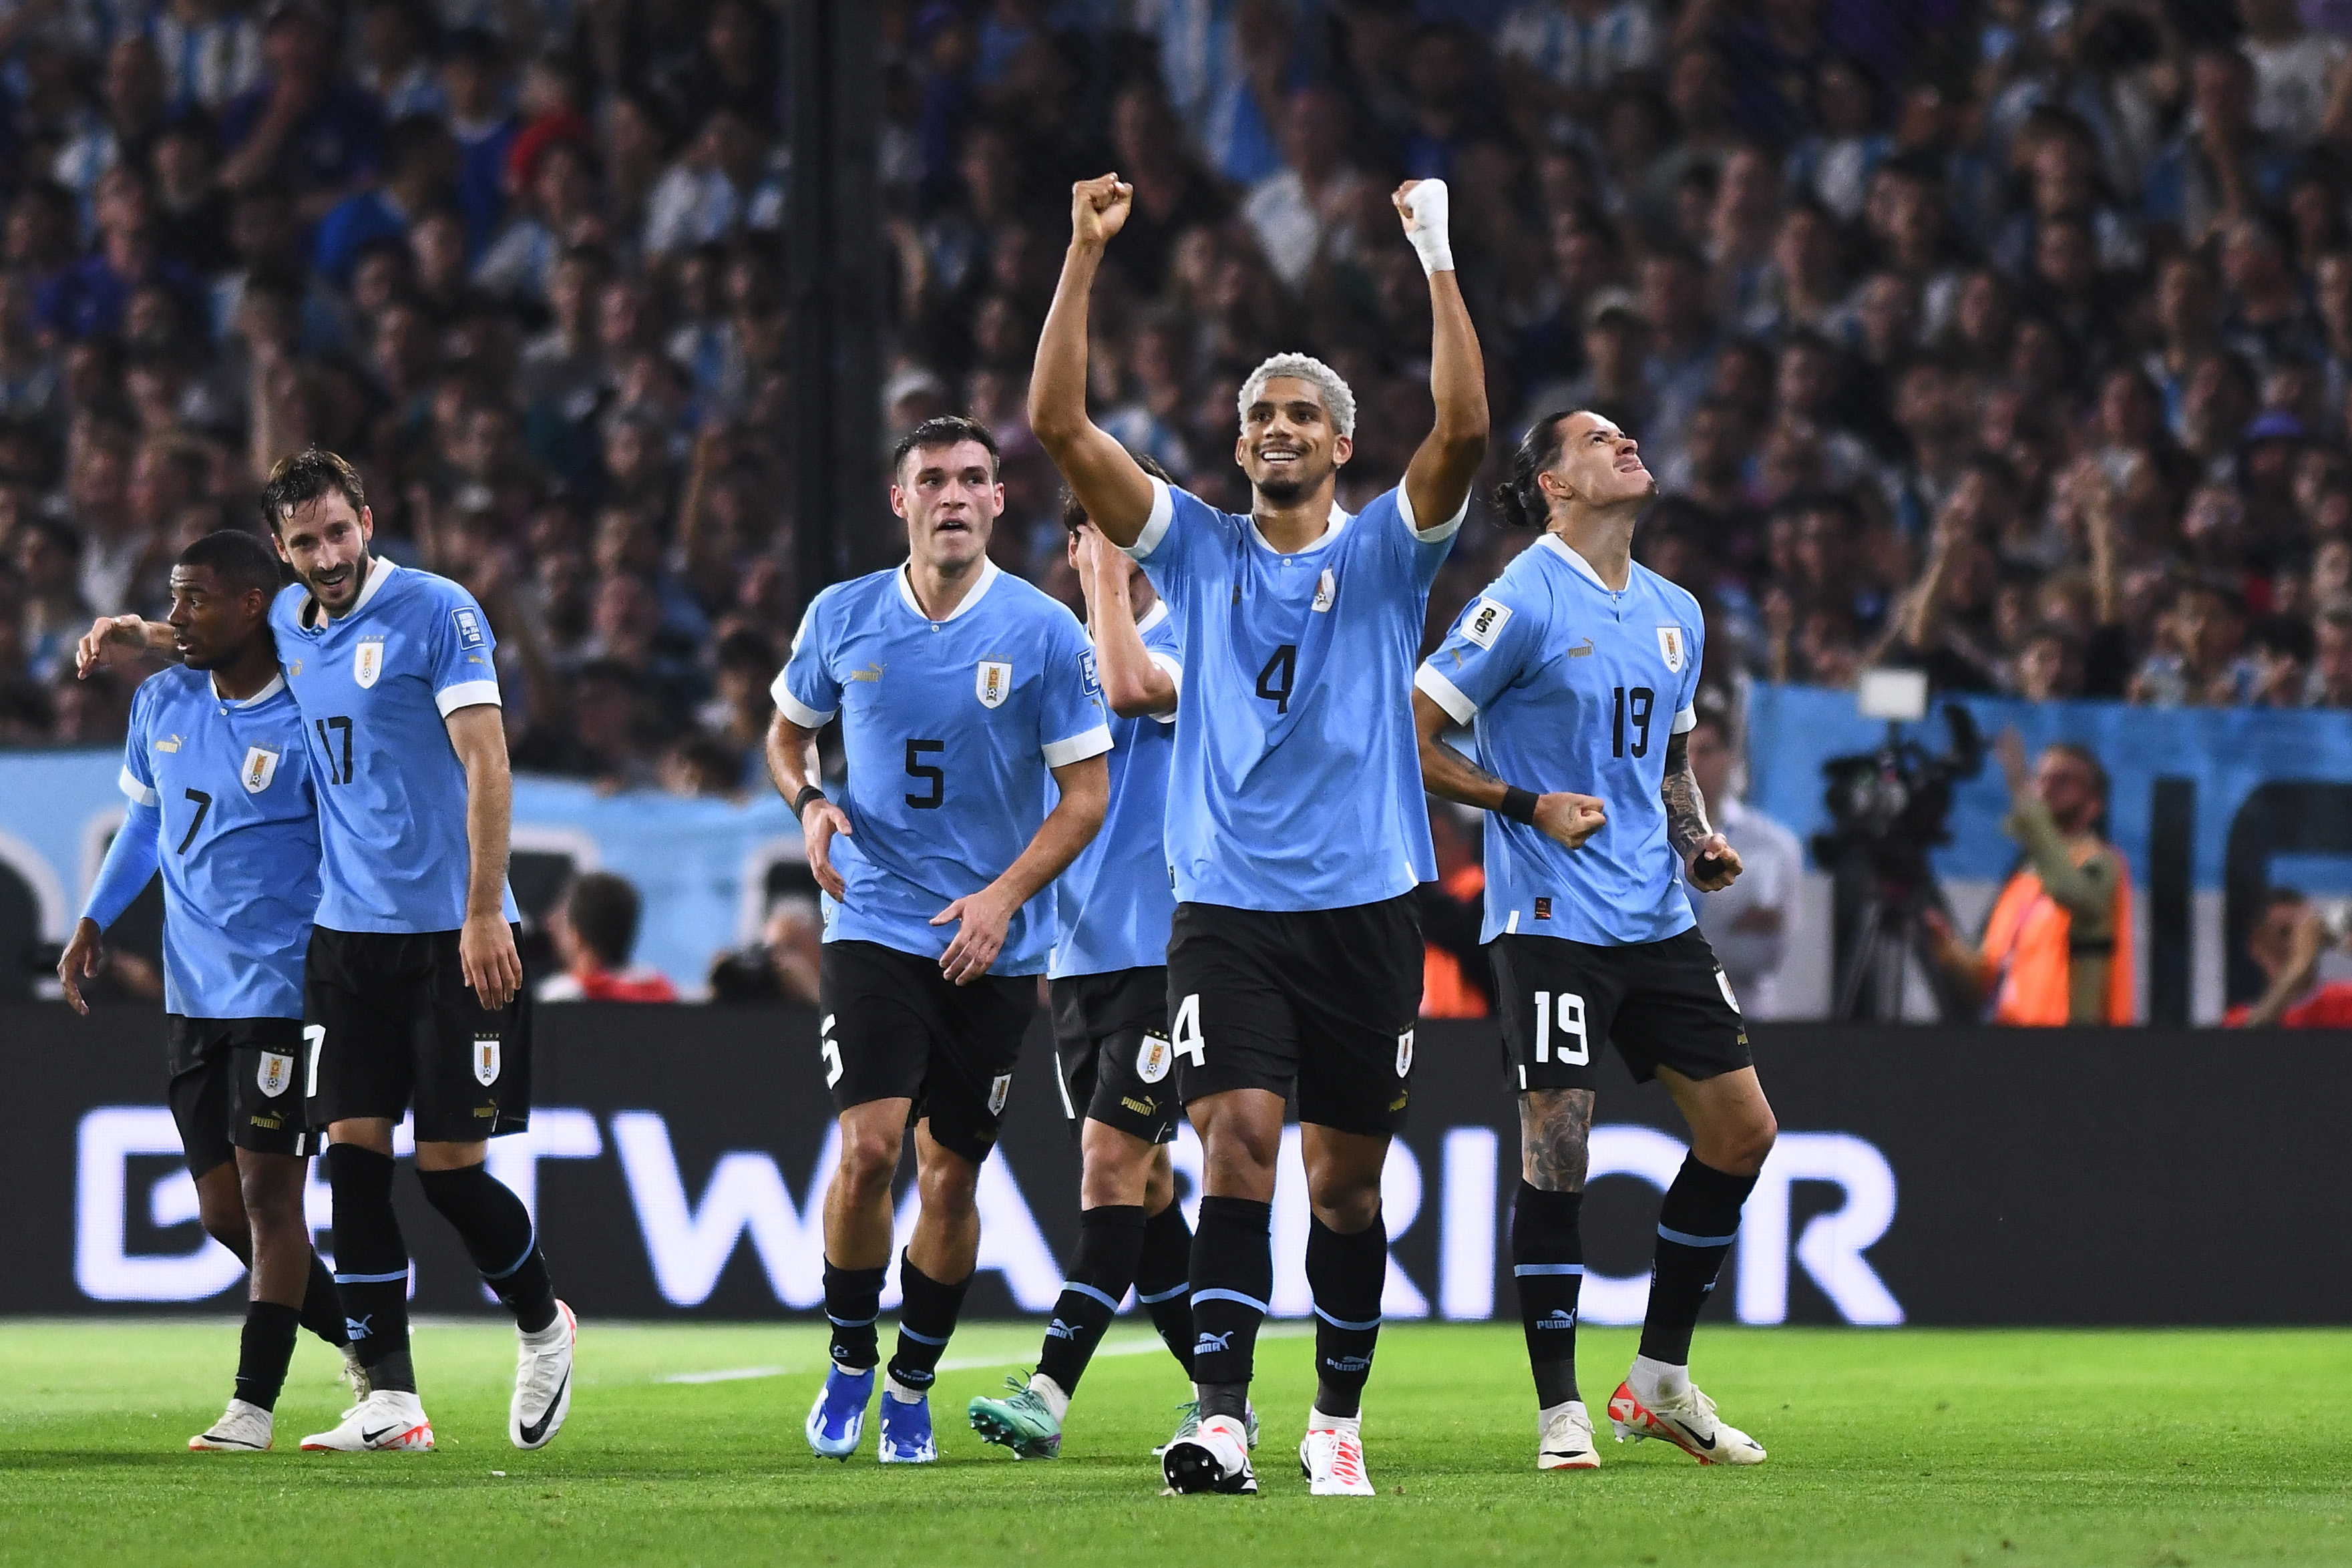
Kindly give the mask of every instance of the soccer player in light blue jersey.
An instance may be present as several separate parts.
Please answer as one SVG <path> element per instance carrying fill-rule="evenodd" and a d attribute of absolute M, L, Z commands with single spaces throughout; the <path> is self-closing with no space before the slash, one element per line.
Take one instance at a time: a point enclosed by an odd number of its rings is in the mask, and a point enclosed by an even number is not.
<path fill-rule="evenodd" d="M 893 455 L 892 508 L 906 520 L 910 556 L 904 565 L 828 586 L 811 602 L 772 693 L 778 708 L 766 747 L 772 776 L 801 818 L 809 864 L 824 894 L 820 1047 L 840 1123 L 840 1157 L 824 1205 L 824 1291 L 833 1363 L 803 1427 L 813 1451 L 845 1461 L 858 1449 L 879 1359 L 877 1319 L 893 1234 L 892 1184 L 909 1126 L 914 1134 L 920 1214 L 899 1259 L 900 1325 L 881 1404 L 880 1462 L 927 1463 L 937 1458 L 928 1397 L 978 1258 L 977 1180 L 994 1142 L 1054 932 L 1053 902 L 1038 899 L 1096 835 L 1105 816 L 1111 733 L 1085 630 L 1066 607 L 988 561 L 987 539 L 1005 503 L 993 437 L 976 420 L 943 416 L 908 432 Z M 810 779 L 809 743 L 838 716 L 848 773 L 840 802 Z"/>
<path fill-rule="evenodd" d="M 169 1095 L 205 1229 L 252 1269 L 235 1392 L 219 1421 L 189 1442 L 195 1450 L 257 1451 L 271 1447 L 274 1409 L 301 1325 L 342 1352 L 355 1373 L 333 1279 L 312 1249 L 302 1199 L 312 1142 L 300 1109 L 302 958 L 319 894 L 319 825 L 301 721 L 280 671 L 268 611 L 281 582 L 277 556 L 257 534 L 222 531 L 191 542 L 173 567 L 170 623 L 183 663 L 150 677 L 134 694 L 121 785 L 131 802 L 58 968 L 68 1002 L 86 1014 L 79 988 L 101 958 L 103 935 L 162 869 Z"/>
<path fill-rule="evenodd" d="M 490 626 L 474 599 L 457 583 L 372 554 L 373 519 L 359 475 L 341 457 L 313 448 L 279 461 L 264 489 L 261 510 L 297 580 L 273 601 L 270 619 L 289 688 L 299 709 L 320 813 L 320 891 L 305 960 L 304 1086 L 308 1123 L 329 1133 L 325 1162 L 334 1198 L 336 1282 L 370 1393 L 335 1428 L 303 1439 L 306 1450 L 429 1450 L 434 1433 L 416 1394 L 407 1329 L 408 1249 L 392 1202 L 394 1126 L 413 1111 L 418 1183 L 518 1322 L 519 1350 L 508 1436 L 518 1448 L 541 1447 L 560 1432 L 571 1405 L 574 1317 L 557 1298 L 529 1210 L 485 1168 L 488 1138 L 526 1129 L 530 1104 L 530 1016 L 506 881 L 511 794 Z M 85 668 L 115 642 L 157 644 L 156 628 L 127 617 L 99 623 L 83 645 Z"/>
<path fill-rule="evenodd" d="M 1539 1408 L 1538 1468 L 1580 1470 L 1599 1464 L 1574 1369 L 1575 1319 L 1583 1267 L 1580 1216 L 1594 1099 L 1596 1042 L 1611 1041 L 1639 1080 L 1662 1079 L 1692 1128 L 1691 1152 L 1663 1201 L 1641 1352 L 1608 1406 L 1619 1438 L 1663 1437 L 1706 1463 L 1756 1464 L 1766 1458 L 1760 1444 L 1717 1418 L 1713 1402 L 1688 1381 L 1689 1342 L 1777 1129 L 1758 1080 L 1734 992 L 1696 923 L 1685 889 L 1726 888 L 1742 869 L 1736 851 L 1710 825 L 1686 755 L 1705 640 L 1700 607 L 1691 595 L 1630 559 L 1633 525 L 1657 490 L 1633 438 L 1595 412 L 1550 415 L 1528 432 L 1496 501 L 1507 522 L 1544 531 L 1463 615 L 1415 677 L 1414 714 L 1429 791 L 1488 811 L 1485 933 L 1522 1128 L 1522 1175 L 1512 1228 L 1514 1268 Z M 1475 763 L 1441 742 L 1453 725 L 1475 727 Z"/>
<path fill-rule="evenodd" d="M 1360 1405 L 1376 1342 L 1388 1259 L 1380 1182 L 1389 1142 L 1406 1114 L 1423 957 L 1412 890 L 1435 875 L 1409 704 L 1429 588 L 1460 526 L 1488 435 L 1483 366 L 1450 255 L 1443 182 L 1407 182 L 1393 202 L 1431 282 L 1433 424 L 1399 485 L 1349 517 L 1335 504 L 1338 472 L 1353 454 L 1355 396 L 1328 364 L 1295 353 L 1267 360 L 1243 385 L 1234 456 L 1254 489 L 1250 516 L 1226 515 L 1149 474 L 1087 415 L 1087 302 L 1105 250 L 1130 213 L 1133 190 L 1111 174 L 1073 187 L 1073 236 L 1029 391 L 1031 424 L 1091 519 L 1138 562 L 1170 608 L 1185 652 L 1187 692 L 1176 723 L 1164 845 L 1177 900 L 1168 958 L 1171 1034 L 1183 1103 L 1206 1148 L 1206 1179 L 1191 1270 L 1200 1426 L 1161 1451 L 1167 1482 L 1179 1492 L 1254 1492 L 1245 1418 L 1255 1338 L 1271 1289 L 1270 1212 L 1286 1094 L 1296 1088 L 1312 1218 L 1306 1263 L 1318 1312 L 1318 1391 L 1299 1454 L 1314 1494 L 1368 1497 Z"/>
<path fill-rule="evenodd" d="M 1175 898 L 1167 879 L 1162 828 L 1183 662 L 1171 616 L 1138 567 L 1100 535 L 1072 496 L 1063 512 L 1106 700 L 1116 716 L 1104 827 L 1056 882 L 1056 938 L 1048 971 L 1058 1082 L 1065 1115 L 1081 1131 L 1081 1231 L 1076 1258 L 1047 1328 L 1034 1373 L 1009 1381 L 1006 1396 L 974 1398 L 966 1412 L 975 1431 L 1025 1458 L 1057 1456 L 1067 1407 L 1087 1364 L 1131 1286 L 1189 1378 L 1193 1343 L 1188 1279 L 1192 1236 L 1175 1194 L 1168 1151 L 1180 1118 L 1167 1026 L 1166 949 Z M 1147 472 L 1168 478 L 1153 458 L 1139 457 Z"/>

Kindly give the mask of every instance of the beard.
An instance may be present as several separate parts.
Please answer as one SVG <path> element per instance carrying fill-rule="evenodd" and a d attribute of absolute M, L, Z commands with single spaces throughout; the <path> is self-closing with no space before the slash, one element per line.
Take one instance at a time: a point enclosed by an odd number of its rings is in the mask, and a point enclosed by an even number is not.
<path fill-rule="evenodd" d="M 1308 487 L 1297 478 L 1272 478 L 1256 483 L 1255 487 L 1259 494 L 1276 506 L 1287 506 L 1296 502 L 1306 493 Z"/>

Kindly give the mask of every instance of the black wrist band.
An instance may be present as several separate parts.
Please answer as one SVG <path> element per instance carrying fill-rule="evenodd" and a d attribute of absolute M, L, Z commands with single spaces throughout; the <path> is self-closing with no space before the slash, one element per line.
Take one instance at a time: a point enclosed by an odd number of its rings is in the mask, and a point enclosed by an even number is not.
<path fill-rule="evenodd" d="M 1534 824 L 1537 805 L 1539 798 L 1538 795 L 1526 789 L 1507 785 L 1502 802 L 1497 809 L 1501 815 L 1510 820 L 1530 826 Z"/>
<path fill-rule="evenodd" d="M 804 786 L 795 797 L 793 802 L 796 818 L 803 814 L 807 805 L 813 801 L 821 801 L 828 798 L 819 785 L 811 784 Z"/>

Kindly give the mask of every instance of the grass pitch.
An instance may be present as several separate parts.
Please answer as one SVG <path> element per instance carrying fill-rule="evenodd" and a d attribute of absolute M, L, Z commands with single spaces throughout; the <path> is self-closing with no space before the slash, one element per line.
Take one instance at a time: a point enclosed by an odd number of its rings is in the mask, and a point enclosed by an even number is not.
<path fill-rule="evenodd" d="M 866 1451 L 846 1466 L 809 1457 L 799 1428 L 824 1365 L 823 1338 L 812 1328 L 625 1326 L 585 1325 L 571 1424 L 551 1449 L 521 1455 L 503 1436 L 512 1331 L 471 1324 L 421 1324 L 415 1352 L 440 1448 L 434 1456 L 302 1456 L 299 1438 L 332 1423 L 341 1405 L 330 1353 L 306 1338 L 278 1415 L 278 1450 L 265 1456 L 190 1455 L 183 1447 L 226 1398 L 236 1336 L 228 1323 L 0 1324 L 0 1563 L 466 1564 L 510 1562 L 1045 1565 L 1538 1563 L 1574 1564 L 2117 1564 L 2131 1568 L 2352 1562 L 2352 1332 L 1993 1332 L 1702 1330 L 1696 1365 L 1704 1387 L 1773 1455 L 1759 1470 L 1704 1469 L 1661 1444 L 1603 1444 L 1598 1473 L 1537 1473 L 1528 1380 L 1517 1327 L 1395 1326 L 1384 1333 L 1368 1408 L 1368 1458 L 1381 1497 L 1362 1504 L 1307 1498 L 1292 1456 L 1311 1389 L 1309 1342 L 1290 1324 L 1260 1347 L 1261 1498 L 1162 1498 L 1150 1447 L 1168 1435 L 1184 1385 L 1149 1335 L 1122 1326 L 1087 1378 L 1060 1461 L 1016 1463 L 964 1426 L 962 1405 L 1034 1356 L 1034 1325 L 969 1325 L 956 1337 L 936 1395 L 942 1461 L 928 1469 L 881 1469 Z M 1588 1401 L 1599 1411 L 1633 1350 L 1631 1331 L 1587 1331 L 1580 1345 Z"/>

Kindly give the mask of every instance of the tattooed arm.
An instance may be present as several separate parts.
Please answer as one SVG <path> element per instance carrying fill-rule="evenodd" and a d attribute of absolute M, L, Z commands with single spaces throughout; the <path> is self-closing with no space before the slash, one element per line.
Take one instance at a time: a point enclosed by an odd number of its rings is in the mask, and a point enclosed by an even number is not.
<path fill-rule="evenodd" d="M 1728 887 L 1744 869 L 1738 855 L 1709 823 L 1703 796 L 1688 762 L 1688 737 L 1687 732 L 1673 734 L 1668 741 L 1661 794 L 1666 810 L 1668 841 L 1683 863 L 1690 884 L 1701 891 L 1714 891 Z"/>

